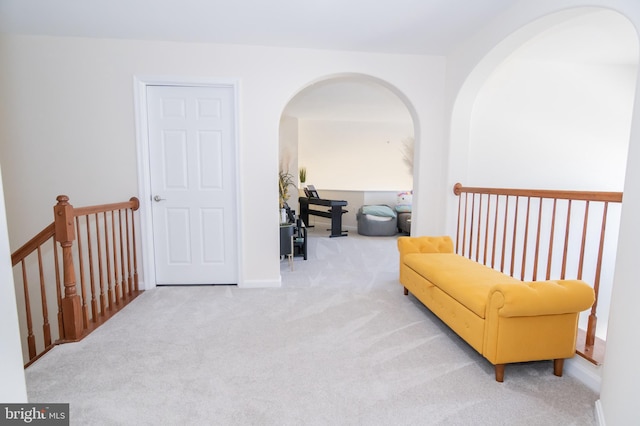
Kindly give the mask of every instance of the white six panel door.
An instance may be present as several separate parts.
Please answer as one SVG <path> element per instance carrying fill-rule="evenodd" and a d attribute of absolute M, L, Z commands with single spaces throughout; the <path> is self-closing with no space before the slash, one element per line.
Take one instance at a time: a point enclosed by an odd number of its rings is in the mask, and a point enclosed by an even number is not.
<path fill-rule="evenodd" d="M 237 225 L 234 114 L 234 90 L 230 87 L 147 86 L 151 188 L 156 280 L 157 284 L 226 284 L 237 283 Z"/>

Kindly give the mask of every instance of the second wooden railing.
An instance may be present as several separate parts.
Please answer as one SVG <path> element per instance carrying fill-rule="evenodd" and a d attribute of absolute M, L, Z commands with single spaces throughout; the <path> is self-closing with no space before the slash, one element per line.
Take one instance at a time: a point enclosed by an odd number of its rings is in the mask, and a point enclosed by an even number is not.
<path fill-rule="evenodd" d="M 54 207 L 54 221 L 28 242 L 12 254 L 16 287 L 23 290 L 16 292 L 22 333 L 24 337 L 23 348 L 26 367 L 56 344 L 80 340 L 112 316 L 140 294 L 137 269 L 137 251 L 134 213 L 139 207 L 139 201 L 135 197 L 125 202 L 78 208 L 73 207 L 66 196 L 62 195 L 56 198 L 58 202 Z M 55 312 L 55 319 L 50 319 L 50 312 Z M 55 293 L 55 302 L 51 297 Z"/>
<path fill-rule="evenodd" d="M 617 239 L 617 226 L 622 198 L 622 192 L 567 191 L 466 187 L 458 183 L 454 187 L 454 194 L 458 196 L 456 252 L 464 256 L 522 280 L 577 279 L 584 280 L 593 286 L 596 298 L 586 321 L 586 330 L 580 329 L 577 344 L 577 353 L 597 365 L 603 362 L 605 340 L 596 335 L 598 318 L 597 313 L 600 289 L 604 278 L 602 270 L 607 269 L 606 284 L 610 289 Z"/>

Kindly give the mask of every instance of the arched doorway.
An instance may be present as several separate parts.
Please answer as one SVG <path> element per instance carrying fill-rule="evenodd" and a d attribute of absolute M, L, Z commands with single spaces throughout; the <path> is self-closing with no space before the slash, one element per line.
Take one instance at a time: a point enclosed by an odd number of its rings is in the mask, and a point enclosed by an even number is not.
<path fill-rule="evenodd" d="M 417 131 L 412 107 L 400 92 L 383 81 L 369 76 L 357 74 L 345 74 L 322 78 L 303 88 L 291 98 L 283 112 L 280 124 L 280 168 L 290 172 L 299 183 L 299 168 L 306 168 L 307 184 L 313 184 L 325 198 L 346 199 L 351 207 L 342 220 L 346 229 L 356 229 L 356 211 L 360 205 L 377 203 L 396 204 L 398 192 L 412 191 L 413 187 L 413 154 Z"/>
<path fill-rule="evenodd" d="M 486 56 L 467 79 L 456 100 L 451 123 L 451 147 L 450 182 L 461 181 L 468 185 L 529 188 L 619 191 L 623 189 L 638 65 L 638 39 L 633 25 L 622 15 L 611 10 L 588 8 L 570 10 L 543 18 L 515 33 Z M 605 338 L 615 256 L 611 256 L 603 267 L 609 275 L 601 280 L 598 307 L 598 336 Z M 619 216 L 608 219 L 607 228 L 617 230 L 619 226 Z M 612 244 L 615 253 L 615 240 Z"/>

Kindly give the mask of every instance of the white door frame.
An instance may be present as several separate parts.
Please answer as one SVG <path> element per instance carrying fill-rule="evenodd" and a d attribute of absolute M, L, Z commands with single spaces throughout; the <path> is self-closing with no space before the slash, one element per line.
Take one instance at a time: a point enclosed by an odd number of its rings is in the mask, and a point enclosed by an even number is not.
<path fill-rule="evenodd" d="M 242 267 L 243 237 L 242 229 L 241 192 L 240 154 L 239 119 L 239 84 L 238 80 L 220 79 L 197 79 L 182 77 L 152 76 L 134 76 L 134 92 L 135 114 L 138 187 L 140 204 L 140 244 L 142 256 L 142 273 L 141 287 L 148 290 L 156 287 L 155 261 L 153 245 L 152 201 L 150 173 L 150 164 L 147 100 L 146 92 L 147 86 L 219 87 L 232 88 L 234 93 L 234 133 L 236 188 L 236 210 L 238 215 L 237 226 L 237 258 L 238 285 L 242 287 L 243 277 Z"/>

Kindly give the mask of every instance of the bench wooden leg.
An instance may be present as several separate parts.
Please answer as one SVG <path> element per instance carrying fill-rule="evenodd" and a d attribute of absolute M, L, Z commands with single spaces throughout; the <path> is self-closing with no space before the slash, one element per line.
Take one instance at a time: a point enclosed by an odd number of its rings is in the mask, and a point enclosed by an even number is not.
<path fill-rule="evenodd" d="M 504 378 L 505 364 L 496 364 L 495 367 L 495 377 L 497 382 L 501 382 L 501 384 L 504 380 Z"/>
<path fill-rule="evenodd" d="M 564 359 L 554 359 L 554 375 L 559 376 L 557 377 L 562 377 L 563 371 Z"/>
<path fill-rule="evenodd" d="M 409 292 L 407 288 L 405 286 L 404 289 L 404 294 L 405 296 L 409 294 Z"/>

